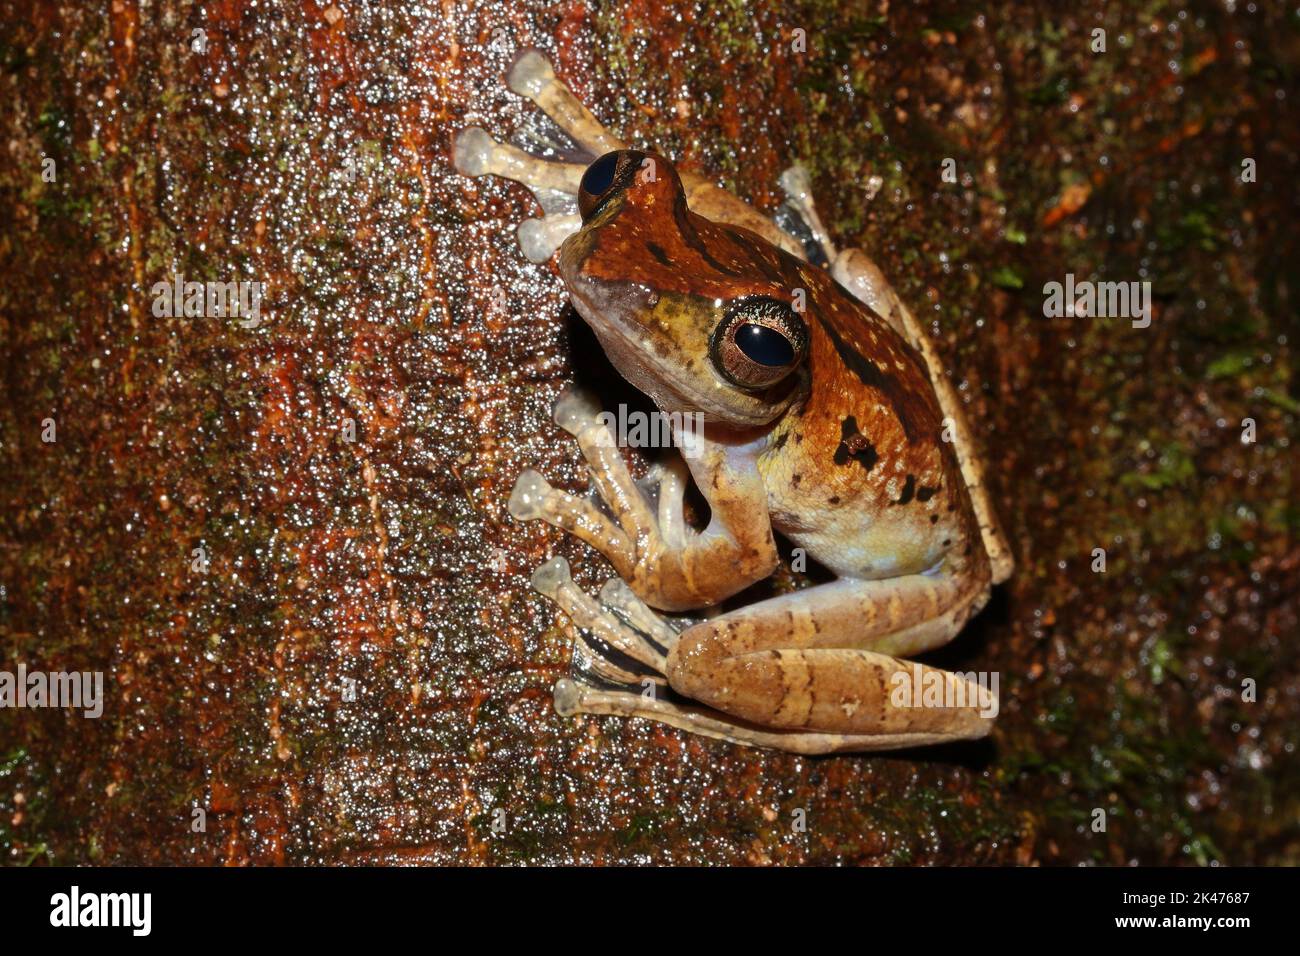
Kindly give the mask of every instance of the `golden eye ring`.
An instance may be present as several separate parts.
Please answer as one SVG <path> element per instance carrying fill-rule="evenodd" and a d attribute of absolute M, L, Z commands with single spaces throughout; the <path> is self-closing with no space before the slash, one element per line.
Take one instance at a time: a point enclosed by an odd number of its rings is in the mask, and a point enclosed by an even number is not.
<path fill-rule="evenodd" d="M 728 381 L 741 388 L 752 390 L 767 388 L 786 378 L 804 359 L 808 346 L 807 326 L 788 304 L 769 297 L 755 296 L 737 300 L 730 305 L 710 339 L 710 357 L 719 373 Z"/>

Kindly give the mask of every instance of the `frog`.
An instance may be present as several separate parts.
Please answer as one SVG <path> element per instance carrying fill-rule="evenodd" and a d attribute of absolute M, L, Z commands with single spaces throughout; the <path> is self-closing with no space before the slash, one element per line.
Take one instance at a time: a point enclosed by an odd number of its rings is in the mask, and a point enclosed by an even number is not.
<path fill-rule="evenodd" d="M 555 557 L 534 570 L 530 582 L 574 624 L 573 666 L 552 688 L 556 713 L 646 719 L 734 744 L 808 755 L 896 750 L 986 737 L 997 719 L 996 687 L 914 659 L 954 639 L 1013 571 L 1014 559 L 998 520 L 962 404 L 929 336 L 864 250 L 836 248 L 811 197 L 811 176 L 797 164 L 780 175 L 786 221 L 766 216 L 704 175 L 681 168 L 653 148 L 632 148 L 600 123 L 537 50 L 525 50 L 509 65 L 505 86 L 535 104 L 563 136 L 521 145 L 496 140 L 481 126 L 467 126 L 454 137 L 451 162 L 466 177 L 497 176 L 530 188 L 544 212 L 519 224 L 518 243 L 529 261 L 554 264 L 573 304 L 616 369 L 680 430 L 703 423 L 636 479 L 595 395 L 569 387 L 553 405 L 554 422 L 575 440 L 592 479 L 586 496 L 555 488 L 534 468 L 519 473 L 506 507 L 515 520 L 546 522 L 595 548 L 617 572 L 593 596 L 575 584 L 567 560 Z M 775 573 L 782 559 L 778 536 L 833 578 L 730 608 L 723 604 Z M 687 521 L 686 495 L 692 484 L 707 505 L 707 516 Z M 921 684 L 944 692 L 919 707 Z"/>

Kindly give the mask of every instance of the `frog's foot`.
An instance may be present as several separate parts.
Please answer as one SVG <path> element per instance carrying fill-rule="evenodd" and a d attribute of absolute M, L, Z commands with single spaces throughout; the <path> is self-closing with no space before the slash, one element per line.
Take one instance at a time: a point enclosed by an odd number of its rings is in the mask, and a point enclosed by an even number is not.
<path fill-rule="evenodd" d="M 785 170 L 779 178 L 779 183 L 787 198 L 787 206 L 795 212 L 810 235 L 814 244 L 834 278 L 857 298 L 872 308 L 910 341 L 912 336 L 902 323 L 897 297 L 882 272 L 862 250 L 854 248 L 837 251 L 817 211 L 812 197 L 810 176 L 802 166 L 796 165 Z M 872 177 L 871 196 L 879 188 L 878 177 Z"/>
<path fill-rule="evenodd" d="M 541 519 L 578 537 L 594 547 L 607 557 L 623 577 L 628 577 L 636 563 L 640 543 L 659 536 L 649 502 L 633 478 L 611 432 L 599 418 L 599 405 L 586 393 L 570 386 L 558 399 L 553 410 L 554 421 L 576 438 L 588 464 L 593 486 L 593 494 L 580 498 L 555 489 L 538 472 L 529 469 L 519 475 L 508 503 L 508 511 L 518 520 Z"/>
<path fill-rule="evenodd" d="M 477 126 L 464 129 L 457 135 L 453 147 L 453 164 L 458 171 L 470 177 L 493 175 L 520 182 L 532 191 L 545 212 L 544 218 L 525 220 L 518 228 L 518 238 L 525 256 L 536 263 L 548 261 L 566 238 L 580 228 L 581 221 L 577 213 L 577 194 L 586 163 L 543 159 L 513 145 L 496 141 L 489 133 Z M 577 144 L 587 160 L 624 147 L 621 141 L 610 134 L 555 75 L 550 63 L 536 50 L 525 51 L 516 59 L 507 74 L 507 85 L 513 92 L 531 99 L 563 132 Z"/>
<path fill-rule="evenodd" d="M 788 168 L 779 176 L 778 183 L 786 196 L 788 206 L 799 216 L 825 261 L 830 264 L 834 262 L 837 252 L 815 208 L 811 191 L 811 180 L 805 168 L 797 164 Z"/>
<path fill-rule="evenodd" d="M 556 76 L 550 62 L 538 50 L 530 49 L 519 53 L 507 73 L 507 85 L 512 92 L 530 99 L 567 135 L 586 151 L 593 159 L 609 152 L 625 149 L 627 144 L 608 132 L 572 92 Z"/>
<path fill-rule="evenodd" d="M 686 627 L 667 649 L 665 666 L 669 687 L 647 686 L 641 694 L 577 679 L 556 684 L 556 710 L 654 719 L 693 732 L 742 744 L 805 753 L 890 750 L 986 737 L 997 715 L 997 685 L 896 656 L 926 651 L 947 641 L 988 598 L 987 577 L 907 575 L 899 578 L 861 581 L 844 579 L 751 605 Z"/>
<path fill-rule="evenodd" d="M 622 580 L 612 577 L 603 587 L 595 601 L 573 583 L 567 562 L 558 557 L 538 568 L 532 579 L 535 588 L 555 602 L 579 630 L 572 652 L 572 676 L 558 681 L 554 688 L 556 713 L 567 717 L 583 709 L 582 703 L 588 693 L 623 701 L 656 699 L 661 695 L 670 693 L 664 671 L 667 653 L 678 638 L 679 629 L 690 625 L 689 620 L 670 621 L 660 617 L 636 597 Z"/>
<path fill-rule="evenodd" d="M 581 220 L 575 210 L 577 190 L 585 165 L 539 159 L 512 145 L 498 142 L 480 127 L 469 127 L 458 134 L 453 149 L 454 164 L 459 171 L 469 176 L 495 175 L 522 183 L 531 189 L 546 213 L 541 219 L 526 219 L 520 224 L 517 235 L 522 251 L 531 262 L 548 261 L 566 238 L 580 228 Z"/>
<path fill-rule="evenodd" d="M 827 262 L 833 264 L 842 253 L 837 251 L 816 209 L 812 194 L 811 177 L 803 166 L 796 164 L 786 169 L 780 176 L 778 182 L 787 198 L 787 204 L 801 219 Z M 867 201 L 873 199 L 883 183 L 881 176 L 873 176 L 869 179 Z"/>
<path fill-rule="evenodd" d="M 589 467 L 594 493 L 582 498 L 554 489 L 535 471 L 527 470 L 519 476 L 507 507 L 517 520 L 540 519 L 571 533 L 598 549 L 614 566 L 620 577 L 647 603 L 670 612 L 710 606 L 770 572 L 777 557 L 768 532 L 762 543 L 717 532 L 689 529 L 683 515 L 688 472 L 679 457 L 654 468 L 641 483 L 634 480 L 612 433 L 602 420 L 598 404 L 572 388 L 555 403 L 554 421 L 576 438 Z"/>
<path fill-rule="evenodd" d="M 666 652 L 676 640 L 678 634 L 637 598 L 621 579 L 612 578 L 603 586 L 598 600 L 592 598 L 572 581 L 568 563 L 562 558 L 555 558 L 539 567 L 531 577 L 534 588 L 555 602 L 581 632 L 585 641 L 588 635 L 652 672 L 648 679 L 665 684 Z M 608 659 L 588 643 L 596 659 L 582 662 L 603 679 L 635 684 L 646 677 Z"/>

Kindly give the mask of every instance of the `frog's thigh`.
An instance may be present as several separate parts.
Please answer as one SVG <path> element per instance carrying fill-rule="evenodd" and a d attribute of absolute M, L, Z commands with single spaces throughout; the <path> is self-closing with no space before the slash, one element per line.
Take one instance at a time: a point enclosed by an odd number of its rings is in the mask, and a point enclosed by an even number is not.
<path fill-rule="evenodd" d="M 940 576 L 912 575 L 877 581 L 842 580 L 747 607 L 686 630 L 669 653 L 667 675 L 674 691 L 745 721 L 782 730 L 858 734 L 942 734 L 955 738 L 983 736 L 988 731 L 987 702 L 971 693 L 962 707 L 915 707 L 896 704 L 894 692 L 904 678 L 915 674 L 956 688 L 957 676 L 892 656 L 924 650 L 949 640 L 988 598 L 988 581 Z"/>

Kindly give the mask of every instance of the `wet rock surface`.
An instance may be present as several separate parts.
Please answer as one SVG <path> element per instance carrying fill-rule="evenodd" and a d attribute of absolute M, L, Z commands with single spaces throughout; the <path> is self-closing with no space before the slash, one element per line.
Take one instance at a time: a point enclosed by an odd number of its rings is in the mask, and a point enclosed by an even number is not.
<path fill-rule="evenodd" d="M 10 0 L 0 16 L 1 154 L 0 652 L 4 669 L 102 670 L 107 697 L 98 720 L 67 709 L 0 710 L 0 851 L 6 863 L 1296 863 L 1300 861 L 1297 422 L 1296 345 L 1297 18 L 1279 4 L 1083 4 L 707 4 L 26 2 Z M 1002 717 L 988 742 L 883 756 L 812 759 L 736 748 L 644 722 L 555 716 L 549 687 L 567 672 L 572 626 L 527 585 L 533 567 L 560 554 L 590 590 L 612 573 L 600 557 L 552 529 L 512 521 L 504 507 L 516 474 L 531 466 L 573 491 L 586 484 L 576 447 L 548 418 L 551 401 L 574 377 L 614 384 L 551 271 L 521 257 L 513 228 L 538 210 L 522 186 L 456 175 L 449 146 L 463 125 L 537 132 L 531 109 L 500 81 L 516 51 L 542 48 L 561 75 L 615 132 L 665 151 L 771 212 L 779 172 L 796 159 L 811 170 L 821 211 L 839 244 L 865 247 L 932 330 L 962 389 L 1018 563 L 1016 575 L 936 663 L 1001 673 Z M 1150 327 L 1119 318 L 1043 315 L 1043 285 L 1075 277 L 1153 283 Z M 265 282 L 260 320 L 158 317 L 152 287 L 173 278 Z M 769 588 L 804 584 L 786 571 Z"/>

